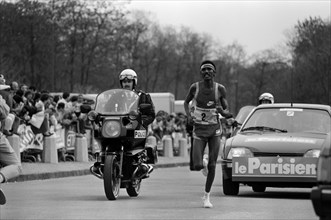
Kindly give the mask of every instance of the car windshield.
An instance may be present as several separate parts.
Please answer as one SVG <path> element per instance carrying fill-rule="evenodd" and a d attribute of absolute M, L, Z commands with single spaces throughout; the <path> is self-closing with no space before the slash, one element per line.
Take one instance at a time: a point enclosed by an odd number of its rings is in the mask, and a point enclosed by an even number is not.
<path fill-rule="evenodd" d="M 280 132 L 289 132 L 293 133 L 296 132 L 319 133 L 329 133 L 331 120 L 329 113 L 326 111 L 318 109 L 287 108 L 269 108 L 267 109 L 257 109 L 250 117 L 247 121 L 242 128 L 242 131 L 255 130 L 271 131 Z"/>
<path fill-rule="evenodd" d="M 108 90 L 99 94 L 96 99 L 96 102 L 95 111 L 101 114 L 114 114 L 116 115 L 127 114 L 131 111 L 137 110 L 138 108 L 138 104 L 139 96 L 134 92 L 129 90 L 121 89 L 115 89 L 111 90 Z"/>

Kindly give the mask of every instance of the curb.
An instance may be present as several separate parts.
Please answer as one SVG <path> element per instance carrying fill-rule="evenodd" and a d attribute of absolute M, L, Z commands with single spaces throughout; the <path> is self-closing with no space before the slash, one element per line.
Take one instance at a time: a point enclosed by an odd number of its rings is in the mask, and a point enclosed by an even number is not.
<path fill-rule="evenodd" d="M 23 174 L 19 176 L 8 181 L 9 182 L 20 182 L 38 180 L 43 180 L 57 178 L 61 178 L 77 176 L 89 175 L 91 174 L 89 169 L 81 169 L 81 170 L 61 171 L 52 172 L 48 172 L 32 174 Z M 154 165 L 154 169 L 161 168 L 168 168 L 173 167 L 188 166 L 190 162 L 178 162 L 178 163 L 158 164 Z"/>

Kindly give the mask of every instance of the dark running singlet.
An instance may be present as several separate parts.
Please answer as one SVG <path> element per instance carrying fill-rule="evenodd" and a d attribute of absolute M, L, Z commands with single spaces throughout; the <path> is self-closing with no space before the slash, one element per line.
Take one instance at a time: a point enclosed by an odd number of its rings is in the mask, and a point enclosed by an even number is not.
<path fill-rule="evenodd" d="M 194 122 L 194 126 L 193 133 L 194 137 L 208 137 L 217 136 L 221 135 L 221 131 L 220 127 L 219 118 L 216 108 L 217 105 L 219 105 L 218 92 L 218 83 L 213 82 L 213 90 L 207 89 L 200 85 L 204 82 L 196 82 L 196 90 L 195 95 L 193 100 L 193 104 L 194 110 L 192 114 Z"/>

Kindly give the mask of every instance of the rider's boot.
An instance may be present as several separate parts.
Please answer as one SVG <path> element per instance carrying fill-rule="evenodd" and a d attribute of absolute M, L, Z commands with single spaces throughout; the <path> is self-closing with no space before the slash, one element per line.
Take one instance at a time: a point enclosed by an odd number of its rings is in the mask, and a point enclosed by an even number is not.
<path fill-rule="evenodd" d="M 150 177 L 149 176 L 149 175 L 153 170 L 154 169 L 153 166 L 145 163 L 141 163 L 139 166 L 137 173 L 137 177 L 142 179 Z"/>
<path fill-rule="evenodd" d="M 95 176 L 102 179 L 103 177 L 103 175 L 101 171 L 100 162 L 95 162 L 94 165 L 93 164 L 90 168 L 90 172 Z"/>

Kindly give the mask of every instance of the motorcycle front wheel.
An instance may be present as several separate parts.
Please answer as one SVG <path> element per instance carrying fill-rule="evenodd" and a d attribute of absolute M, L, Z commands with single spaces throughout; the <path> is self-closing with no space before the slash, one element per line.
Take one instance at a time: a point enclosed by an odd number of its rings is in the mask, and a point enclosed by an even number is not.
<path fill-rule="evenodd" d="M 130 197 L 137 197 L 139 195 L 140 191 L 141 179 L 138 179 L 134 181 L 129 183 L 126 189 L 127 192 Z"/>
<path fill-rule="evenodd" d="M 105 159 L 103 176 L 104 182 L 104 188 L 106 196 L 108 200 L 116 200 L 119 195 L 121 182 L 120 173 L 120 165 L 116 155 L 107 155 Z"/>

